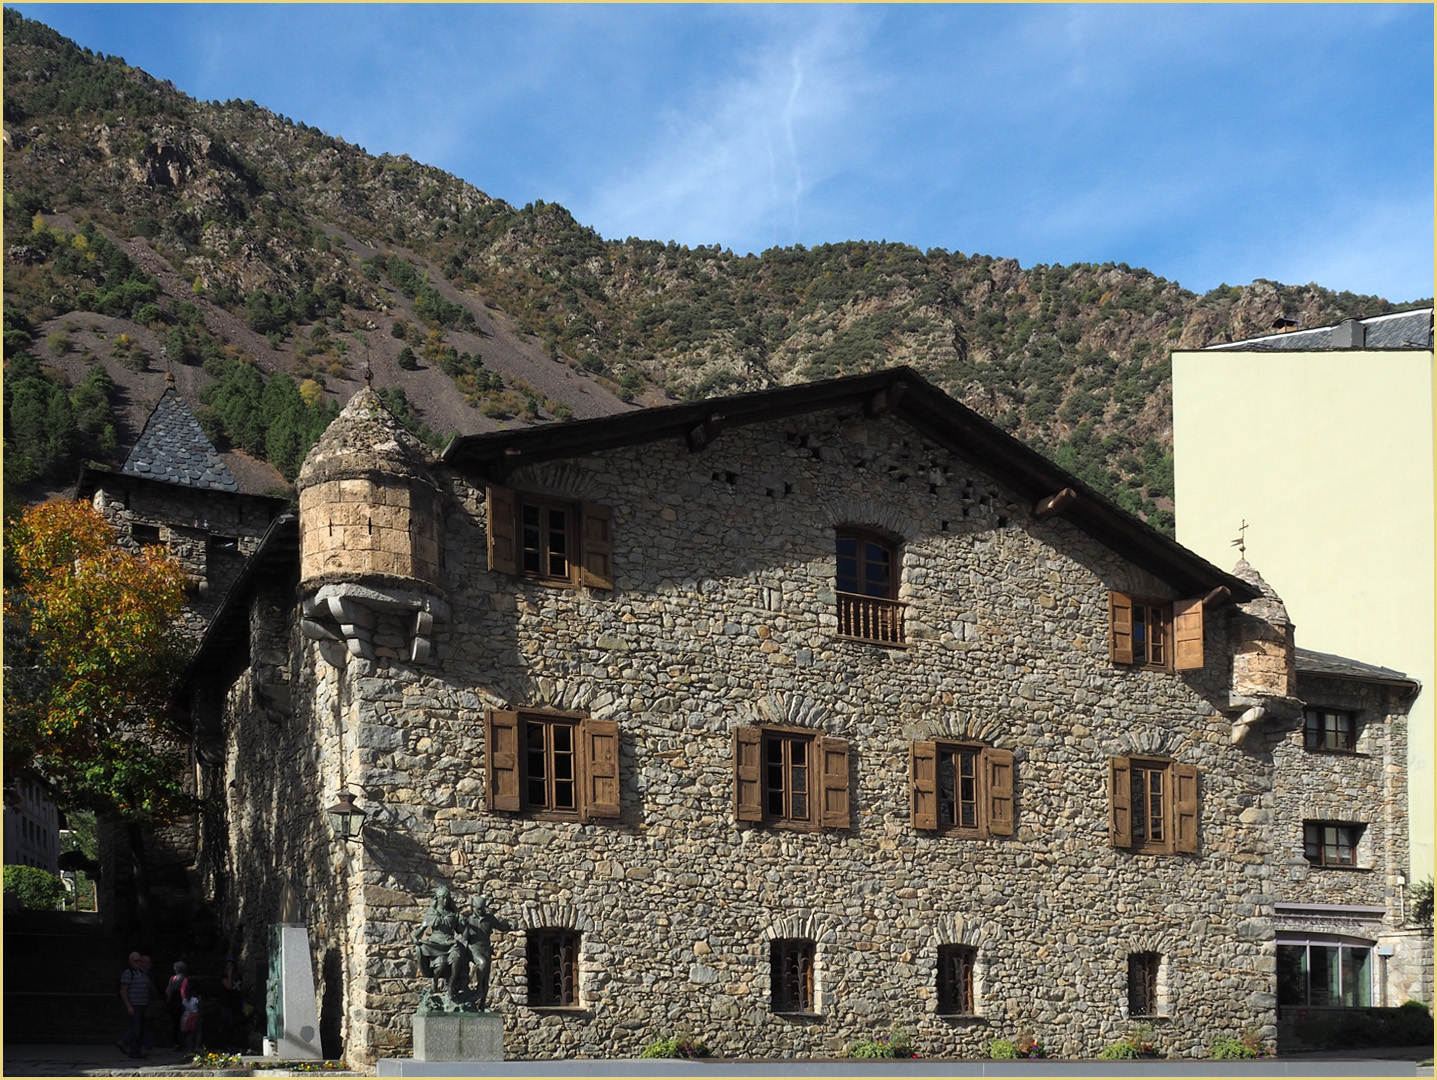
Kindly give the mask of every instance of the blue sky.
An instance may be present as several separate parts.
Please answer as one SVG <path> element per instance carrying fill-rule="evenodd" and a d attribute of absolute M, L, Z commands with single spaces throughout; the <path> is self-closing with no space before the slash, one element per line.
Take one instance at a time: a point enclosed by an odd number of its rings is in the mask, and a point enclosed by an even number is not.
<path fill-rule="evenodd" d="M 1199 291 L 1264 278 L 1410 300 L 1433 295 L 1433 7 L 1429 5 L 776 6 L 300 5 L 14 5 L 93 50 L 117 55 L 203 100 L 247 99 L 376 152 L 409 153 L 514 204 L 555 200 L 604 235 L 723 245 L 739 252 L 861 238 L 1017 258 L 1022 264 L 1127 261 Z"/>

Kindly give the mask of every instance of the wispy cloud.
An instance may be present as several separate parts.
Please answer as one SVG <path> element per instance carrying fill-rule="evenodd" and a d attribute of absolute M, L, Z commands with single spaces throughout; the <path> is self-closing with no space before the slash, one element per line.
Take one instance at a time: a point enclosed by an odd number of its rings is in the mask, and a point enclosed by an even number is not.
<path fill-rule="evenodd" d="M 864 79 L 853 59 L 853 43 L 870 20 L 841 8 L 771 28 L 737 72 L 718 79 L 689 98 L 665 108 L 653 135 L 615 175 L 596 185 L 591 194 L 575 193 L 591 222 L 605 235 L 644 235 L 690 243 L 717 243 L 755 249 L 792 242 L 802 227 L 807 196 L 839 168 L 849 144 L 848 135 L 865 126 L 859 115 Z"/>

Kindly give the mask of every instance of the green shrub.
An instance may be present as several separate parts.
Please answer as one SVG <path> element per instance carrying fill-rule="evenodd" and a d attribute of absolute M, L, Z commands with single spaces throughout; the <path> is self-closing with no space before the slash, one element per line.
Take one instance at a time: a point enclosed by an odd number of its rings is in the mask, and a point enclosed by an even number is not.
<path fill-rule="evenodd" d="M 1224 1036 L 1214 1039 L 1209 1045 L 1209 1055 L 1212 1059 L 1219 1060 L 1252 1059 L 1258 1057 L 1258 1052 L 1244 1044 L 1242 1040 L 1232 1037 Z"/>
<path fill-rule="evenodd" d="M 654 1039 L 641 1053 L 640 1058 L 704 1058 L 710 1056 L 710 1050 L 703 1041 L 687 1035 L 678 1035 L 673 1037 Z"/>
<path fill-rule="evenodd" d="M 1128 1039 L 1124 1038 L 1108 1045 L 1098 1055 L 1100 1060 L 1135 1060 L 1142 1056 L 1140 1048 Z"/>
<path fill-rule="evenodd" d="M 997 1038 L 990 1040 L 988 1046 L 988 1055 L 990 1059 L 999 1060 L 1012 1060 L 1018 1058 L 1017 1048 L 1014 1042 L 1008 1039 Z"/>
<path fill-rule="evenodd" d="M 911 1045 L 911 1040 L 905 1028 L 895 1022 L 888 1036 L 866 1039 L 850 1044 L 847 1051 L 849 1057 L 860 1059 L 904 1059 L 916 1057 Z"/>
<path fill-rule="evenodd" d="M 6 895 L 16 897 L 21 907 L 37 910 L 55 910 L 61 907 L 66 897 L 66 891 L 59 877 L 46 871 L 23 865 L 13 864 L 4 866 L 3 890 Z"/>

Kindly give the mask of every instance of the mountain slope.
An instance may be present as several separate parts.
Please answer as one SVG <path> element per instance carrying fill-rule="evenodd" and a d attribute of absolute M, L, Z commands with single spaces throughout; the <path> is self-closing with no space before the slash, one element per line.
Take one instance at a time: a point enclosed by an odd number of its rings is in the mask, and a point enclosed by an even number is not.
<path fill-rule="evenodd" d="M 1171 527 L 1169 352 L 1266 332 L 1279 314 L 1309 325 L 1394 309 L 1383 299 L 1263 282 L 1199 295 L 1126 264 L 1021 267 L 1013 260 L 863 241 L 778 249 L 755 256 L 641 240 L 606 241 L 554 203 L 512 207 L 439 170 L 400 157 L 380 156 L 246 102 L 200 103 L 114 58 L 88 54 L 46 27 L 5 11 L 6 356 L 27 352 L 78 384 L 97 362 L 114 382 L 115 442 L 122 449 L 155 398 L 168 363 L 191 402 L 208 397 L 201 417 L 220 442 L 246 447 L 292 475 L 302 436 L 362 383 L 368 363 L 376 386 L 401 389 L 413 420 L 434 439 L 516 423 L 597 415 L 645 403 L 789 383 L 905 363 L 1160 526 Z M 295 428 L 272 450 L 254 431 L 265 393 Z M 77 436 L 79 452 L 103 456 L 108 443 L 89 431 Z M 267 390 L 236 366 L 257 368 L 280 388 Z"/>

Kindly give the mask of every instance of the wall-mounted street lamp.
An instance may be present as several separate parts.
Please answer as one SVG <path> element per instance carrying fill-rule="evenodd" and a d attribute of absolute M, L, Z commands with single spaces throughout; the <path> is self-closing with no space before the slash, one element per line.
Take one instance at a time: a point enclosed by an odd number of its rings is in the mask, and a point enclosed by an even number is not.
<path fill-rule="evenodd" d="M 325 812 L 335 833 L 346 839 L 358 839 L 361 835 L 366 813 L 354 805 L 354 796 L 345 790 L 339 796 L 336 805 L 329 807 Z"/>

